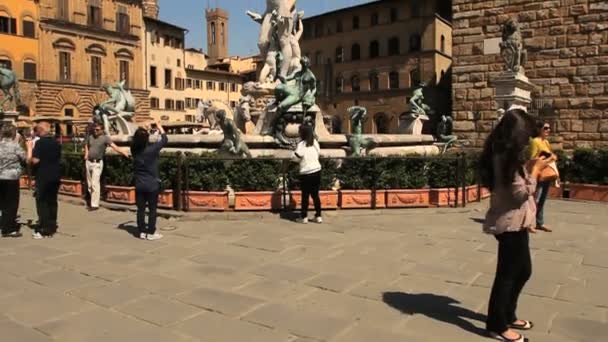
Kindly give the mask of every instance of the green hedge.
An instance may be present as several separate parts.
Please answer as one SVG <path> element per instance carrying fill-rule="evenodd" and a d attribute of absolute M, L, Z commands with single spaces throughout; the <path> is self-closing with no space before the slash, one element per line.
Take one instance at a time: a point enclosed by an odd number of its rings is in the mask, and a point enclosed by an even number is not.
<path fill-rule="evenodd" d="M 106 185 L 121 186 L 134 186 L 134 169 L 132 160 L 119 155 L 107 155 L 104 160 L 103 179 Z"/>
<path fill-rule="evenodd" d="M 412 159 L 385 159 L 379 160 L 377 165 L 380 173 L 379 175 L 378 182 L 381 188 L 388 189 L 418 189 L 427 187 L 428 181 L 426 169 L 427 167 L 427 160 L 414 158 Z"/>
<path fill-rule="evenodd" d="M 279 184 L 280 178 L 282 174 L 281 169 L 282 162 L 270 159 L 259 158 L 257 159 L 243 159 L 231 161 L 231 164 L 227 170 L 229 182 L 234 191 L 273 191 L 277 189 Z"/>
<path fill-rule="evenodd" d="M 608 149 L 593 150 L 591 149 L 578 149 L 574 151 L 571 161 L 568 165 L 569 182 L 578 183 L 608 185 Z"/>
<path fill-rule="evenodd" d="M 85 175 L 84 171 L 85 163 L 84 159 L 84 155 L 80 154 L 70 153 L 63 153 L 60 162 L 60 166 L 61 178 L 69 180 L 84 180 Z"/>
<path fill-rule="evenodd" d="M 205 154 L 201 156 L 186 155 L 187 162 L 183 163 L 188 169 L 188 189 L 196 191 L 225 191 L 228 185 L 228 172 L 224 161 L 215 159 L 215 154 Z M 182 180 L 186 181 L 185 176 Z"/>

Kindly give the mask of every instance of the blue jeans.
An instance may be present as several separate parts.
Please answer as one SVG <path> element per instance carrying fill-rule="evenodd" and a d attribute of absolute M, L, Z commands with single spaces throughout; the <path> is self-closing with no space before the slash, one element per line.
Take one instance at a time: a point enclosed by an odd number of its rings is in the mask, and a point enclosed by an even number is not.
<path fill-rule="evenodd" d="M 537 186 L 536 201 L 537 206 L 536 223 L 537 227 L 542 227 L 544 224 L 544 207 L 548 194 L 551 183 L 550 181 L 546 182 L 539 182 Z"/>

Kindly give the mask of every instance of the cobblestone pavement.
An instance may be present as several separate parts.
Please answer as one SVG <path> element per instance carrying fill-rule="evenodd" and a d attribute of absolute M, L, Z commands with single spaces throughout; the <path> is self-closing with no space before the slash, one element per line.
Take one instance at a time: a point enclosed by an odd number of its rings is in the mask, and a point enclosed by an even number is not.
<path fill-rule="evenodd" d="M 82 207 L 60 203 L 60 234 L 52 239 L 32 240 L 27 229 L 22 239 L 0 239 L 0 340 L 9 342 L 186 341 L 310 342 L 485 341 L 483 333 L 486 305 L 495 266 L 496 240 L 482 234 L 479 223 L 485 204 L 464 209 L 385 211 L 343 211 L 326 213 L 326 225 L 299 225 L 270 214 L 242 215 L 240 220 L 226 220 L 227 215 L 208 216 L 202 221 L 192 217 L 158 222 L 166 239 L 149 243 L 132 237 L 134 213 L 101 210 L 90 214 Z M 608 205 L 549 201 L 547 215 L 556 232 L 533 236 L 534 275 L 520 301 L 520 315 L 537 323 L 534 331 L 528 334 L 532 341 L 608 341 L 608 316 Z M 22 220 L 33 219 L 33 203 L 30 195 L 23 195 Z"/>

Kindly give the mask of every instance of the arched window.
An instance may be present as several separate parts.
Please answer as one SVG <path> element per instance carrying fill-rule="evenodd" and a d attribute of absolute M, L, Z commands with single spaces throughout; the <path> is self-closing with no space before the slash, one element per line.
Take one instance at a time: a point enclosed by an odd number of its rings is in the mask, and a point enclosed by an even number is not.
<path fill-rule="evenodd" d="M 37 78 L 37 67 L 36 62 L 32 59 L 27 58 L 23 63 L 23 78 L 29 80 L 36 80 Z"/>
<path fill-rule="evenodd" d="M 389 45 L 388 54 L 391 56 L 399 55 L 400 53 L 400 41 L 398 37 L 394 37 L 390 38 L 388 43 Z"/>
<path fill-rule="evenodd" d="M 352 92 L 359 92 L 360 90 L 360 79 L 358 75 L 353 75 L 351 78 L 351 84 Z"/>
<path fill-rule="evenodd" d="M 356 43 L 352 45 L 351 50 L 351 60 L 356 61 L 356 60 L 360 60 L 361 56 L 360 45 L 357 43 Z"/>
<path fill-rule="evenodd" d="M 410 50 L 411 52 L 420 51 L 421 47 L 421 38 L 419 34 L 412 34 L 410 37 L 409 42 L 410 40 Z"/>
<path fill-rule="evenodd" d="M 441 35 L 440 50 L 443 53 L 445 53 L 445 36 L 443 35 Z"/>
<path fill-rule="evenodd" d="M 386 114 L 384 113 L 379 113 L 375 115 L 374 120 L 376 130 L 376 134 L 388 134 L 389 132 L 389 120 Z"/>
<path fill-rule="evenodd" d="M 369 48 L 369 57 L 372 58 L 377 58 L 379 55 L 379 42 L 375 40 L 371 42 Z"/>
<path fill-rule="evenodd" d="M 0 56 L 0 67 L 2 67 L 6 69 L 12 70 L 12 62 L 9 58 L 4 56 Z"/>
<path fill-rule="evenodd" d="M 377 72 L 376 71 L 372 71 L 369 76 L 370 87 L 370 91 L 378 91 L 379 89 L 379 76 Z"/>
<path fill-rule="evenodd" d="M 335 55 L 335 62 L 338 63 L 343 63 L 344 61 L 344 51 L 343 47 L 340 46 L 336 48 Z"/>
<path fill-rule="evenodd" d="M 355 30 L 359 29 L 359 18 L 358 16 L 354 16 L 352 22 L 352 26 L 354 31 Z"/>
<path fill-rule="evenodd" d="M 377 12 L 374 12 L 371 16 L 371 26 L 375 26 L 378 25 L 379 21 L 379 16 Z"/>
<path fill-rule="evenodd" d="M 215 22 L 211 22 L 210 26 L 211 30 L 211 44 L 214 45 L 216 44 L 216 27 Z"/>
<path fill-rule="evenodd" d="M 410 71 L 410 87 L 414 87 L 418 85 L 421 81 L 420 70 L 416 68 Z"/>
<path fill-rule="evenodd" d="M 343 75 L 342 77 L 341 75 L 337 77 L 335 83 L 335 88 L 336 94 L 342 93 L 343 92 L 344 80 Z"/>
<path fill-rule="evenodd" d="M 399 81 L 399 74 L 397 71 L 393 71 L 389 73 L 389 88 L 392 89 L 399 89 L 400 86 Z"/>
<path fill-rule="evenodd" d="M 224 46 L 226 44 L 225 37 L 225 24 L 223 23 L 221 23 L 221 30 L 220 30 L 222 45 Z"/>
<path fill-rule="evenodd" d="M 315 54 L 315 59 L 314 63 L 317 65 L 321 65 L 323 63 L 322 54 L 320 51 L 317 51 Z"/>

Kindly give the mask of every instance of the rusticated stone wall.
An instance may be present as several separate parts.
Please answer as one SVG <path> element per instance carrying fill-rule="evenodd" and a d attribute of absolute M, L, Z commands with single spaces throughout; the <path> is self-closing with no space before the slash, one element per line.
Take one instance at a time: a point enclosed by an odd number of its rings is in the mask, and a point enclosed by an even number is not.
<path fill-rule="evenodd" d="M 497 118 L 492 81 L 504 69 L 502 60 L 497 50 L 497 40 L 501 35 L 501 25 L 513 16 L 519 20 L 528 53 L 528 62 L 525 66 L 526 74 L 538 88 L 533 95 L 538 107 L 545 108 L 538 111 L 532 110 L 553 124 L 557 139 L 565 149 L 608 146 L 608 1 L 602 0 L 453 0 L 453 90 L 455 130 L 462 138 L 471 141 L 474 147 L 480 147 L 493 126 Z"/>

